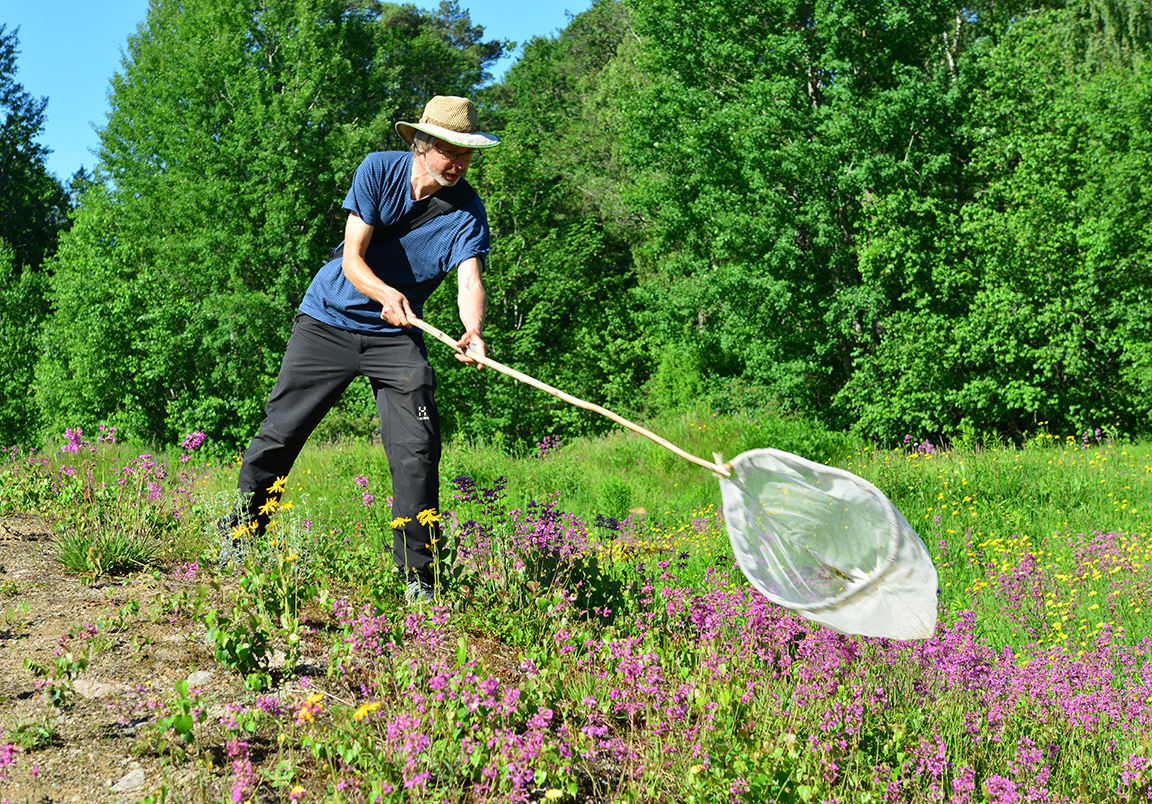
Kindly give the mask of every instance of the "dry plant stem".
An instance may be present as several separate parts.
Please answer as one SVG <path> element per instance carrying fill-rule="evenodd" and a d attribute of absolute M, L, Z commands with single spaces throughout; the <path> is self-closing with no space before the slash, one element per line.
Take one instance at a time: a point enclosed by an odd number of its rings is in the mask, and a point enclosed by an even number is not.
<path fill-rule="evenodd" d="M 469 357 L 484 365 L 554 396 L 575 406 L 595 412 L 651 440 L 687 460 L 726 478 L 731 475 L 730 467 L 718 461 L 711 462 L 688 453 L 665 439 L 603 407 L 571 395 L 543 382 L 485 356 L 469 352 Z M 407 319 L 411 324 L 458 351 L 463 352 L 455 340 L 437 328 L 410 314 Z"/>

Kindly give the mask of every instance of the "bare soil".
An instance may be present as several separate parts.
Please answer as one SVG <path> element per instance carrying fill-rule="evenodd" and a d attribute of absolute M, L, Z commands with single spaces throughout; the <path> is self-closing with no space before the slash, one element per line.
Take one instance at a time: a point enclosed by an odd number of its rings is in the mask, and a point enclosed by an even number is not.
<path fill-rule="evenodd" d="M 139 802 L 165 786 L 168 801 L 229 801 L 230 769 L 224 746 L 228 737 L 218 721 L 229 703 L 250 703 L 253 697 L 237 675 L 216 664 L 205 646 L 203 625 L 174 617 L 162 604 L 194 581 L 182 582 L 165 573 L 159 581 L 148 572 L 89 584 L 66 571 L 56 559 L 51 525 L 34 517 L 0 517 L 0 743 L 21 745 L 12 763 L 0 768 L 0 803 L 54 804 L 58 802 Z M 178 761 L 156 747 L 156 718 L 162 704 L 172 698 L 175 684 L 184 678 L 200 690 L 208 715 L 197 727 L 196 755 Z M 63 638 L 90 625 L 101 625 L 91 642 L 96 649 L 88 667 L 76 677 L 70 708 L 55 707 L 47 698 L 44 682 L 25 666 L 28 660 L 50 667 Z M 309 694 L 294 679 L 276 692 L 287 706 Z M 64 649 L 79 643 L 76 637 L 64 642 Z M 279 801 L 277 793 L 259 799 Z M 131 614 L 133 600 L 140 606 Z"/>

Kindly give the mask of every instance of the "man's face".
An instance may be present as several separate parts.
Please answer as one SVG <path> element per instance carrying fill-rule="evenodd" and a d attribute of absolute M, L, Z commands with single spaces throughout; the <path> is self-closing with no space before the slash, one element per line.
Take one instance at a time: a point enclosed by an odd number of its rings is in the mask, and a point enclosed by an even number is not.
<path fill-rule="evenodd" d="M 452 187 L 465 175 L 475 154 L 475 149 L 461 148 L 436 139 L 431 147 L 424 152 L 425 164 L 429 173 L 437 183 L 445 187 Z"/>

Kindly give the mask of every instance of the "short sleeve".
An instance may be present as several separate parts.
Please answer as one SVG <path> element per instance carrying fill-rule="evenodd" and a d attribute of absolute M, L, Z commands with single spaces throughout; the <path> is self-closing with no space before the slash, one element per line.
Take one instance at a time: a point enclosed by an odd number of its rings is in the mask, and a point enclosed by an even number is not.
<path fill-rule="evenodd" d="M 470 258 L 478 256 L 483 257 L 490 251 L 490 233 L 485 209 L 478 197 L 474 197 L 464 209 L 471 214 L 460 216 L 461 223 L 451 249 L 450 265 L 456 266 Z"/>
<path fill-rule="evenodd" d="M 381 195 L 382 172 L 379 168 L 379 162 L 368 157 L 359 165 L 354 175 L 353 181 L 343 204 L 344 209 L 353 213 L 370 226 L 377 226 L 380 222 L 378 203 Z"/>
<path fill-rule="evenodd" d="M 398 219 L 411 204 L 410 193 L 406 192 L 411 166 L 411 152 L 377 152 L 368 155 L 356 169 L 351 186 L 344 200 L 343 207 L 371 226 L 387 225 Z"/>

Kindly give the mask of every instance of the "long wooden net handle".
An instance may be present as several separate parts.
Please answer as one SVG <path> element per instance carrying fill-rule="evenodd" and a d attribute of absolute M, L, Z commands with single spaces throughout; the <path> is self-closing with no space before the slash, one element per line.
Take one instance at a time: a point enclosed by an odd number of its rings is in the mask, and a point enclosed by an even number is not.
<path fill-rule="evenodd" d="M 469 351 L 468 356 L 479 363 L 558 398 L 573 405 L 599 414 L 649 439 L 671 451 L 677 455 L 695 464 L 725 477 L 731 475 L 731 470 L 722 463 L 709 461 L 688 453 L 665 439 L 603 407 L 568 394 L 552 386 L 485 356 Z M 457 345 L 457 341 L 440 330 L 415 316 L 409 315 L 408 320 L 411 324 L 445 344 L 460 352 L 465 351 Z"/>

